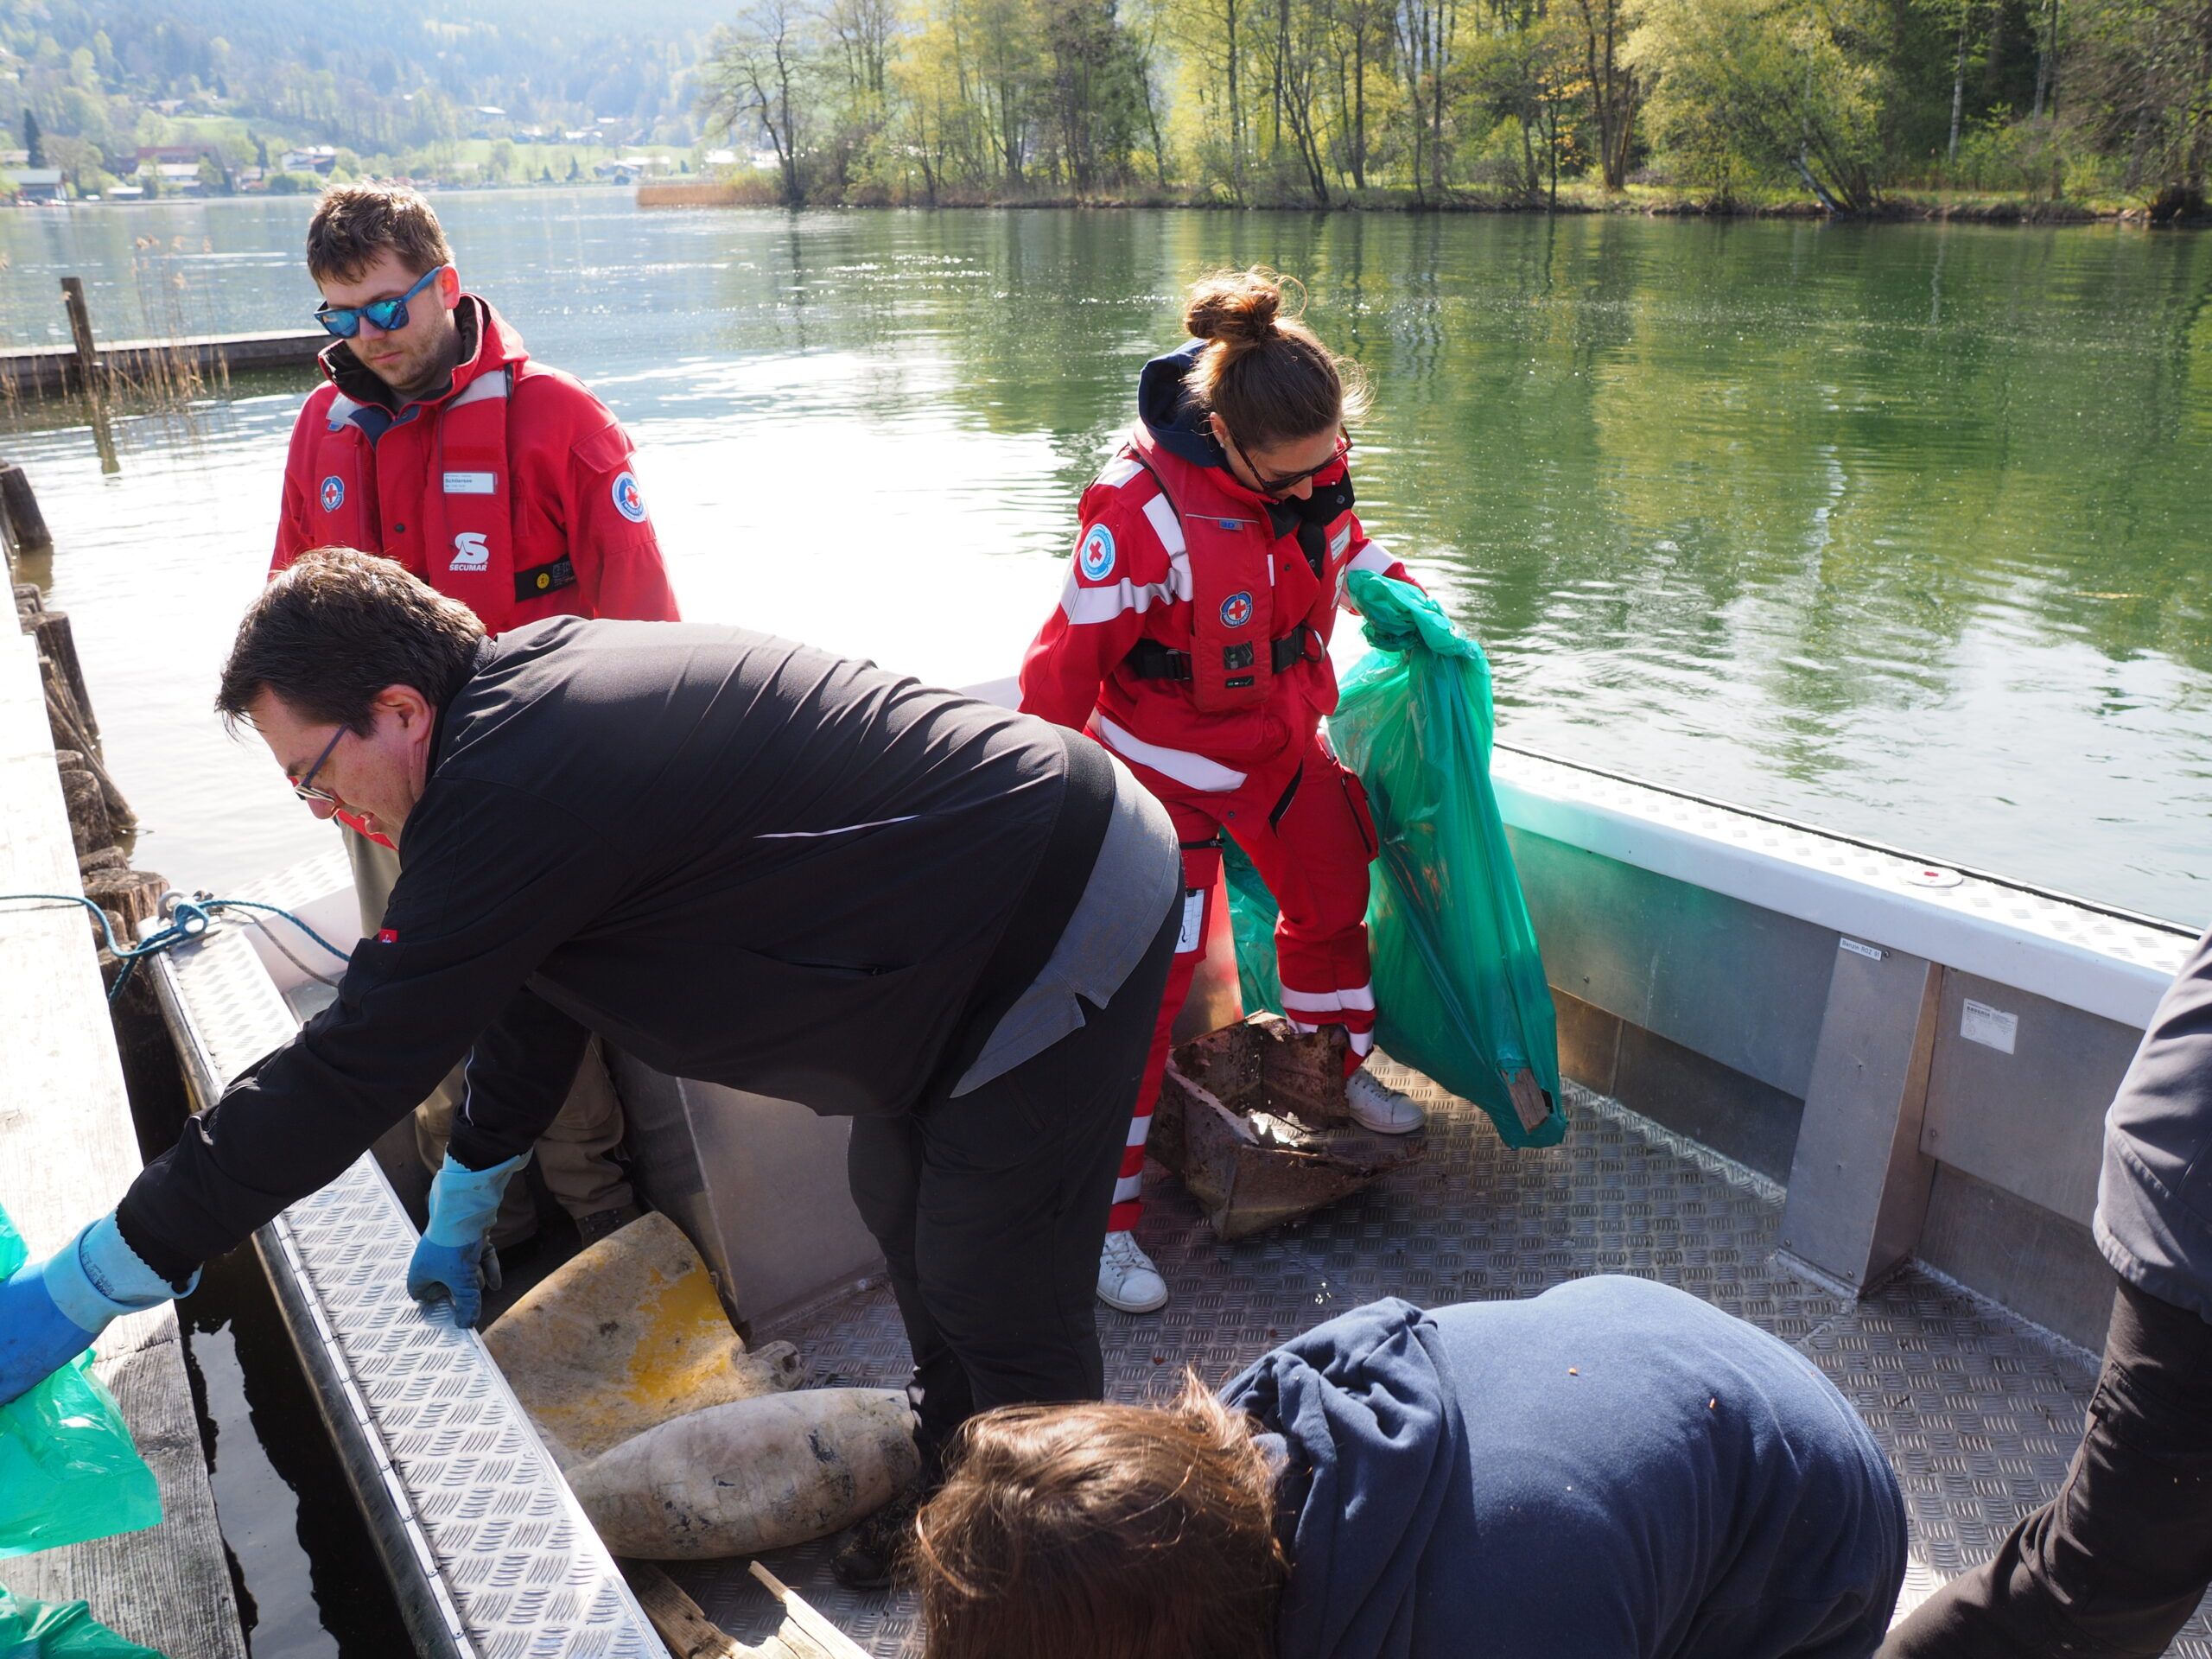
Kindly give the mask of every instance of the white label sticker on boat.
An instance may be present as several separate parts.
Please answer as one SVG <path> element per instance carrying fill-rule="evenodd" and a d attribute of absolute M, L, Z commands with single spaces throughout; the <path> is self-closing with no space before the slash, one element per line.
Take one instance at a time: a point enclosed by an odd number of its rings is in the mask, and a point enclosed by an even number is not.
<path fill-rule="evenodd" d="M 496 474 L 487 472 L 448 472 L 443 474 L 443 493 L 450 494 L 490 495 L 496 493 Z"/>
<path fill-rule="evenodd" d="M 1885 952 L 1881 949 L 1847 938 L 1840 938 L 1839 943 L 1841 949 L 1878 962 L 1885 959 Z"/>
<path fill-rule="evenodd" d="M 1964 1002 L 1961 1033 L 1963 1038 L 2011 1055 L 2015 1052 L 2018 1015 L 1970 999 Z"/>
<path fill-rule="evenodd" d="M 1205 895 L 1204 889 L 1185 889 L 1180 925 L 1176 950 L 1177 954 L 1187 954 L 1199 949 L 1202 938 Z"/>

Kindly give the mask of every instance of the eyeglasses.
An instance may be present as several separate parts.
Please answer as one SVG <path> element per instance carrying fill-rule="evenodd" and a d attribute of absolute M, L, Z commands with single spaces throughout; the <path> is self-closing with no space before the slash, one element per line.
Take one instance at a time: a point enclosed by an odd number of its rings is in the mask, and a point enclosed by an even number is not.
<path fill-rule="evenodd" d="M 357 337 L 364 317 L 383 333 L 394 333 L 404 328 L 409 321 L 408 302 L 448 267 L 442 265 L 434 268 L 400 296 L 378 300 L 356 307 L 333 307 L 327 302 L 318 307 L 314 316 L 331 335 L 348 340 Z"/>
<path fill-rule="evenodd" d="M 1340 429 L 1335 448 L 1328 459 L 1314 467 L 1279 477 L 1273 477 L 1262 472 L 1224 424 L 1222 429 L 1230 444 L 1257 484 L 1260 493 L 1271 496 L 1281 495 L 1298 485 L 1347 460 L 1354 442 L 1349 433 Z"/>
<path fill-rule="evenodd" d="M 327 790 L 314 787 L 313 780 L 348 728 L 341 724 L 303 776 L 292 781 L 293 792 L 304 802 L 326 804 L 335 807 L 342 804 L 340 798 Z"/>

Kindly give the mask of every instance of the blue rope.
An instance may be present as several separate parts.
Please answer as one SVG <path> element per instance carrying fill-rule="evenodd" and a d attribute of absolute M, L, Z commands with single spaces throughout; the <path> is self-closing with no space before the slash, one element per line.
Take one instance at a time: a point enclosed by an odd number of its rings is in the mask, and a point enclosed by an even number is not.
<path fill-rule="evenodd" d="M 108 950 L 123 966 L 107 995 L 111 1002 L 122 993 L 139 960 L 163 952 L 204 934 L 213 924 L 215 912 L 230 908 L 268 912 L 285 919 L 342 963 L 351 958 L 293 913 L 273 905 L 240 899 L 176 897 L 169 925 L 147 937 L 138 946 L 127 948 L 119 944 L 104 910 L 87 898 L 75 894 L 33 893 L 0 894 L 0 904 L 31 899 L 75 903 L 92 911 L 99 924 Z"/>

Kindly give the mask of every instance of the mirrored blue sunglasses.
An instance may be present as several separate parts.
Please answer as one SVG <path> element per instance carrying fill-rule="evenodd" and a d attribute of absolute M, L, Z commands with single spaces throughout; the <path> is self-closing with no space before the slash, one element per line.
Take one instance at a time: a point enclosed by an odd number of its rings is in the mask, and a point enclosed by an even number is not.
<path fill-rule="evenodd" d="M 357 337 L 364 317 L 383 333 L 394 333 L 405 327 L 409 320 L 408 302 L 431 283 L 446 267 L 442 265 L 431 269 L 402 296 L 373 301 L 358 307 L 318 306 L 314 316 L 329 334 L 339 338 L 350 340 Z"/>

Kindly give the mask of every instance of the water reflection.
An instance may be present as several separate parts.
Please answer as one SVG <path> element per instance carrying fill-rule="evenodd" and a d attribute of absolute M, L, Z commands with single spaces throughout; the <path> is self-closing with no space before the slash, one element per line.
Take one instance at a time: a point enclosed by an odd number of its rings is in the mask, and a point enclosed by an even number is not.
<path fill-rule="evenodd" d="M 1507 738 L 2190 920 L 2211 910 L 2202 828 L 2212 798 L 2203 507 L 2212 443 L 2212 241 L 2118 231 L 1239 213 L 639 213 L 609 194 L 448 196 L 440 203 L 467 274 L 520 323 L 535 352 L 587 378 L 629 423 L 687 613 L 791 631 L 951 680 L 1006 674 L 1056 590 L 1077 492 L 1128 416 L 1135 367 L 1176 336 L 1179 287 L 1205 267 L 1265 261 L 1308 277 L 1324 335 L 1368 365 L 1381 397 L 1358 467 L 1363 510 L 1491 649 Z M 226 746 L 203 712 L 223 634 L 260 574 L 296 386 L 213 402 L 181 419 L 118 414 L 121 479 L 101 482 L 82 427 L 15 435 L 60 537 L 56 601 L 76 608 L 105 719 L 118 679 L 149 696 L 112 730 L 172 879 L 222 881 L 321 844 L 257 756 Z M 10 217 L 0 329 L 18 340 L 45 327 L 57 273 L 76 268 L 120 296 L 135 255 L 121 222 L 184 244 L 178 261 L 242 328 L 295 322 L 313 300 L 295 260 L 308 206 L 268 201 Z"/>

